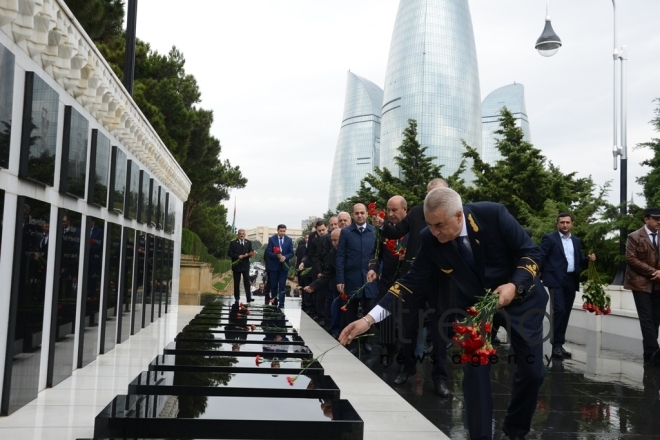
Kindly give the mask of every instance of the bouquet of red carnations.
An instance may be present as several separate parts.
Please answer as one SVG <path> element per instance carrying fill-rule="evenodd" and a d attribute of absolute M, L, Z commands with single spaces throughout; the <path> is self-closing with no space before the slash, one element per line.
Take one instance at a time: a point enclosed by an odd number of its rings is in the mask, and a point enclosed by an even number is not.
<path fill-rule="evenodd" d="M 583 309 L 597 315 L 606 315 L 611 313 L 611 299 L 604 289 L 604 285 L 601 281 L 594 261 L 589 261 L 588 270 L 588 281 L 583 284 L 583 293 L 582 298 L 584 302 Z"/>
<path fill-rule="evenodd" d="M 499 296 L 492 294 L 490 290 L 487 290 L 485 295 L 479 298 L 478 302 L 473 306 L 467 309 L 467 312 L 470 316 L 464 320 L 454 324 L 453 328 L 456 334 L 452 339 L 456 345 L 462 348 L 461 358 L 461 363 L 471 363 L 474 365 L 486 365 L 490 361 L 490 357 L 496 354 L 496 350 L 491 346 L 490 337 L 494 313 L 497 308 Z"/>

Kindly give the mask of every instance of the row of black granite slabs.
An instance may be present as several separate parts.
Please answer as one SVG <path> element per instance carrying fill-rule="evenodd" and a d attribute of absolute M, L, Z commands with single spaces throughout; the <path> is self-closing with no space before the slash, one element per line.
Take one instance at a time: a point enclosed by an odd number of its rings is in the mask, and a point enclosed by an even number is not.
<path fill-rule="evenodd" d="M 147 371 L 143 372 L 129 384 L 127 395 L 117 395 L 95 419 L 94 435 L 96 439 L 333 439 L 351 440 L 363 439 L 363 422 L 348 400 L 340 399 L 340 391 L 331 377 L 324 374 L 324 369 L 279 308 L 272 306 L 253 306 L 217 300 L 203 308 L 149 366 Z"/>

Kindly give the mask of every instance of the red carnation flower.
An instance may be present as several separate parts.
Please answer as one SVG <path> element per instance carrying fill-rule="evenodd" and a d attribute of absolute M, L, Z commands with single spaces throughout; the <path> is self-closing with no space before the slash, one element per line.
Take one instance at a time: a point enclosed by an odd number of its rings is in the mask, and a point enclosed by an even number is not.
<path fill-rule="evenodd" d="M 281 254 L 281 249 L 278 247 L 273 247 L 273 252 L 276 254 Z"/>
<path fill-rule="evenodd" d="M 261 356 L 259 355 L 257 355 L 255 359 L 256 366 L 259 367 L 260 365 L 260 360 Z"/>
<path fill-rule="evenodd" d="M 348 295 L 344 293 L 343 293 L 340 295 L 340 299 L 345 301 L 346 300 L 348 299 Z"/>
<path fill-rule="evenodd" d="M 288 378 L 286 378 L 289 384 L 292 386 L 294 385 L 295 379 L 289 376 L 286 377 Z"/>
<path fill-rule="evenodd" d="M 471 307 L 467 309 L 467 313 L 472 316 L 477 316 L 479 312 L 473 307 Z"/>
<path fill-rule="evenodd" d="M 346 312 L 347 310 L 345 306 L 341 306 L 343 307 L 340 307 L 340 309 L 342 312 Z"/>
<path fill-rule="evenodd" d="M 381 210 L 379 210 L 377 214 L 379 218 L 384 219 L 386 216 L 385 212 Z"/>

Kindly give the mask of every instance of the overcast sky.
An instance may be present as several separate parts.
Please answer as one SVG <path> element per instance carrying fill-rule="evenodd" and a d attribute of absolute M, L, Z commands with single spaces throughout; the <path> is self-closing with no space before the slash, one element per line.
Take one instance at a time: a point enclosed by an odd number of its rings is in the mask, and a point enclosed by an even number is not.
<path fill-rule="evenodd" d="M 139 0 L 136 35 L 160 52 L 167 52 L 174 44 L 186 55 L 186 70 L 197 78 L 202 94 L 202 107 L 213 110 L 215 117 L 212 133 L 222 142 L 221 157 L 239 165 L 248 181 L 246 188 L 232 192 L 232 200 L 227 202 L 230 222 L 235 195 L 237 202 L 236 227 L 274 226 L 281 222 L 298 229 L 302 219 L 327 212 L 331 170 L 343 109 L 347 70 L 383 86 L 392 31 L 399 0 L 189 0 Z M 612 180 L 611 201 L 619 201 L 619 171 L 612 170 L 612 89 L 613 10 L 610 0 L 554 0 L 550 6 L 553 26 L 565 46 L 552 58 L 541 57 L 533 47 L 544 26 L 546 0 L 469 0 L 478 56 L 482 99 L 493 90 L 514 81 L 524 84 L 533 144 L 564 171 L 592 177 L 600 185 Z M 628 103 L 629 193 L 635 192 L 635 203 L 643 203 L 635 178 L 647 172 L 638 164 L 650 155 L 644 150 L 632 151 L 635 145 L 657 136 L 648 122 L 653 118 L 654 98 L 660 97 L 660 32 L 658 28 L 660 0 L 631 0 L 619 3 L 619 44 L 628 46 Z"/>

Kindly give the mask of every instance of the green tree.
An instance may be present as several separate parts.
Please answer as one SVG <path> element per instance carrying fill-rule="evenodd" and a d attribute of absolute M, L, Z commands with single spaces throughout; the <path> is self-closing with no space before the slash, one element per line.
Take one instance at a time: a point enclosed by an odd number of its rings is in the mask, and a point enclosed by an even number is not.
<path fill-rule="evenodd" d="M 125 14 L 123 0 L 65 0 L 65 2 L 76 18 L 93 41 L 98 42 L 107 42 L 121 36 L 123 31 L 122 27 Z"/>
<path fill-rule="evenodd" d="M 611 182 L 599 188 L 590 177 L 578 178 L 575 173 L 565 173 L 546 159 L 539 149 L 523 139 L 523 132 L 516 124 L 515 117 L 504 107 L 501 111 L 500 129 L 494 133 L 500 136 L 496 144 L 502 158 L 493 165 L 483 162 L 477 150 L 466 144 L 464 158 L 473 160 L 474 185 L 460 189 L 464 201 L 492 201 L 504 204 L 512 215 L 524 226 L 532 230 L 534 239 L 538 244 L 544 234 L 556 230 L 556 217 L 561 212 L 569 212 L 576 218 L 573 233 L 582 238 L 587 248 L 597 254 L 599 271 L 611 280 L 616 272 L 618 257 L 618 237 L 615 233 L 619 221 L 616 207 L 606 201 Z"/>
<path fill-rule="evenodd" d="M 647 206 L 651 206 L 655 207 L 660 206 L 660 192 L 657 191 L 660 186 L 660 138 L 652 138 L 650 141 L 638 144 L 634 149 L 648 149 L 653 153 L 652 157 L 641 162 L 641 165 L 651 168 L 646 175 L 638 177 L 636 180 L 643 188 L 642 195 L 645 197 Z M 660 98 L 653 101 L 659 104 L 654 111 L 656 117 L 649 122 L 654 126 L 655 131 L 660 132 Z"/>
<path fill-rule="evenodd" d="M 347 203 L 343 202 L 336 208 L 344 210 L 348 207 L 350 212 L 354 203 L 376 202 L 379 208 L 384 209 L 389 198 L 396 195 L 400 195 L 404 197 L 410 206 L 422 204 L 425 197 L 428 182 L 434 178 L 443 177 L 441 173 L 442 166 L 434 165 L 432 157 L 426 155 L 427 147 L 422 147 L 417 140 L 417 122 L 413 119 L 408 119 L 408 126 L 403 132 L 404 139 L 398 148 L 399 154 L 394 158 L 395 162 L 400 169 L 400 177 L 395 176 L 389 169 L 376 167 L 362 179 L 359 190 L 356 195 L 347 199 Z M 454 181 L 460 181 L 459 177 L 454 177 Z"/>

